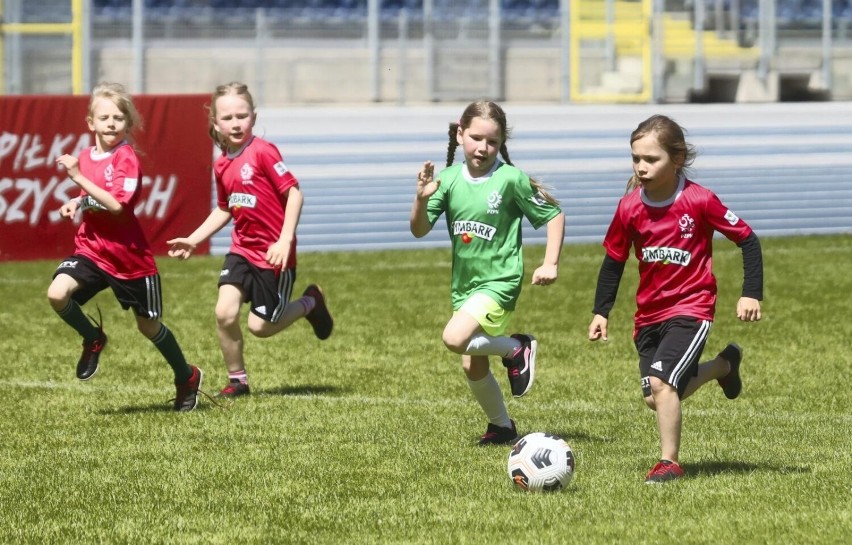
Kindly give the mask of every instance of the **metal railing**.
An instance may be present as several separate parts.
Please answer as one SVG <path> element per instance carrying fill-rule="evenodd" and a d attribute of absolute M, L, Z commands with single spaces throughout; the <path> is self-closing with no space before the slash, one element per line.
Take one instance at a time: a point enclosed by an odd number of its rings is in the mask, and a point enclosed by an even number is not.
<path fill-rule="evenodd" d="M 123 80 L 134 93 L 208 92 L 214 79 L 243 79 L 253 87 L 261 104 L 280 105 L 295 102 L 390 102 L 398 104 L 488 97 L 504 100 L 564 102 L 651 102 L 680 101 L 707 92 L 708 80 L 732 51 L 740 50 L 743 63 L 732 70 L 755 70 L 759 80 L 767 82 L 784 60 L 778 50 L 789 36 L 804 49 L 817 50 L 806 69 L 817 72 L 814 87 L 841 98 L 852 96 L 852 83 L 843 74 L 849 71 L 852 46 L 846 32 L 852 17 L 852 0 L 818 0 L 821 4 L 803 0 L 706 0 L 687 4 L 681 0 L 411 0 L 342 0 L 337 4 L 310 2 L 246 2 L 259 8 L 241 8 L 238 0 L 216 9 L 214 1 L 156 2 L 152 0 L 69 0 L 65 10 L 54 0 L 0 0 L 0 94 L 85 93 L 95 82 L 92 77 Z M 291 68 L 298 75 L 287 78 L 288 97 L 269 63 Z M 343 64 L 350 79 L 343 85 L 333 77 Z M 678 91 L 671 91 L 677 78 L 688 80 Z M 188 74 L 181 61 L 195 70 Z"/>

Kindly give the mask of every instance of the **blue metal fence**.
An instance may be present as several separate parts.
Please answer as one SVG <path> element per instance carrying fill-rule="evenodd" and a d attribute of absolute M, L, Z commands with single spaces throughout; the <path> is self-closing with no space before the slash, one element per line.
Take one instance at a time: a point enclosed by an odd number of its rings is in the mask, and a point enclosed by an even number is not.
<path fill-rule="evenodd" d="M 688 130 L 687 138 L 699 152 L 691 173 L 694 180 L 714 190 L 728 206 L 753 226 L 760 236 L 830 233 L 852 233 L 852 103 L 817 103 L 745 105 L 568 106 L 504 106 L 513 131 L 508 147 L 513 163 L 552 187 L 566 214 L 566 243 L 600 242 L 631 172 L 629 135 L 639 122 L 655 112 L 670 115 Z M 306 198 L 298 233 L 300 251 L 368 250 L 449 246 L 442 219 L 429 236 L 417 241 L 409 232 L 408 221 L 416 174 L 425 159 L 444 165 L 449 120 L 456 119 L 465 105 L 439 105 L 418 107 L 302 108 L 261 111 L 256 132 L 278 145 L 290 169 L 299 178 Z M 228 249 L 230 230 L 226 227 L 213 240 L 212 253 L 221 254 Z M 545 232 L 526 227 L 523 235 L 528 244 L 544 243 Z"/>

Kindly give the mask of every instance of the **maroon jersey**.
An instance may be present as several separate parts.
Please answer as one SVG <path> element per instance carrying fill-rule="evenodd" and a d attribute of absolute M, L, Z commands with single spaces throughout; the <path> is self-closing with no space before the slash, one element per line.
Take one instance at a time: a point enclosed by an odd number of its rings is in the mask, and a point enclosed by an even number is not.
<path fill-rule="evenodd" d="M 713 321 L 717 291 L 715 278 L 712 272 L 712 242 L 714 231 L 718 231 L 735 243 L 740 243 L 752 233 L 751 228 L 723 205 L 713 192 L 681 176 L 674 196 L 667 201 L 658 203 L 646 200 L 641 188 L 621 198 L 603 244 L 608 255 L 619 262 L 628 260 L 631 245 L 639 262 L 639 284 L 636 297 L 637 307 L 635 318 L 636 329 L 680 315 L 690 316 Z"/>
<path fill-rule="evenodd" d="M 142 173 L 140 163 L 132 146 L 123 142 L 109 152 L 98 154 L 95 148 L 83 151 L 79 157 L 79 171 L 86 178 L 98 186 L 107 190 L 124 206 L 120 214 L 114 215 L 83 191 L 81 197 L 82 221 L 75 238 L 75 254 L 82 255 L 93 261 L 101 270 L 119 279 L 134 279 L 157 274 L 156 264 L 148 242 L 133 209 L 140 196 Z"/>
<path fill-rule="evenodd" d="M 234 223 L 230 252 L 241 255 L 258 268 L 271 269 L 265 258 L 268 248 L 280 238 L 287 201 L 286 193 L 291 187 L 298 186 L 298 181 L 288 170 L 277 147 L 256 136 L 235 153 L 224 153 L 214 161 L 214 171 L 217 188 L 217 202 L 219 209 L 230 210 Z M 296 264 L 296 241 L 294 236 L 285 268 L 294 268 Z"/>

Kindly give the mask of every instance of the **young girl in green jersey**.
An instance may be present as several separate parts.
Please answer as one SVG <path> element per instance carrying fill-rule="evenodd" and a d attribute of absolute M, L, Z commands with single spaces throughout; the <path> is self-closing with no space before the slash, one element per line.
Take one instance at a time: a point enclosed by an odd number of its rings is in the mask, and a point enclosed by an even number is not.
<path fill-rule="evenodd" d="M 536 229 L 547 225 L 547 238 L 544 262 L 532 275 L 532 285 L 549 285 L 556 281 L 564 234 L 564 216 L 556 200 L 545 191 L 539 183 L 512 165 L 506 145 L 509 134 L 504 110 L 493 102 L 480 101 L 469 104 L 458 122 L 450 124 L 446 168 L 434 177 L 434 165 L 427 161 L 419 172 L 410 220 L 411 234 L 419 238 L 428 234 L 439 217 L 445 213 L 453 251 L 452 282 L 452 304 L 454 313 L 443 331 L 442 340 L 449 350 L 462 355 L 462 365 L 472 392 L 489 421 L 486 432 L 479 440 L 479 445 L 512 443 L 517 437 L 515 422 L 509 418 L 500 387 L 489 368 L 489 356 L 500 356 L 507 372 L 514 397 L 524 396 L 534 382 L 537 340 L 530 334 L 506 335 L 508 323 L 520 293 L 524 273 L 521 228 L 521 220 L 525 216 Z M 455 151 L 461 145 L 466 162 L 453 166 Z"/>

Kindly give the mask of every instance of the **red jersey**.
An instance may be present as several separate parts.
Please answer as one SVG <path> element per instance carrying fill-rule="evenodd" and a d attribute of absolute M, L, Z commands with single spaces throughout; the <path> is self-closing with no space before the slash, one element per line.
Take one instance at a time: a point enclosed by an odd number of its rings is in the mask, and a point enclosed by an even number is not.
<path fill-rule="evenodd" d="M 214 171 L 217 189 L 217 203 L 219 208 L 230 211 L 234 222 L 230 252 L 241 255 L 258 268 L 271 269 L 265 258 L 270 246 L 280 239 L 287 201 L 286 193 L 291 187 L 298 186 L 298 181 L 287 168 L 277 147 L 261 138 L 255 137 L 235 153 L 224 153 L 214 161 Z M 296 264 L 296 240 L 294 236 L 285 268 L 294 268 Z"/>
<path fill-rule="evenodd" d="M 82 221 L 75 238 L 75 253 L 89 258 L 103 271 L 119 279 L 134 279 L 157 274 L 156 263 L 139 221 L 135 215 L 134 208 L 140 196 L 142 177 L 141 165 L 133 148 L 125 142 L 113 148 L 110 152 L 98 154 L 94 147 L 82 152 L 79 157 L 79 172 L 96 185 L 109 191 L 123 206 L 122 213 L 115 215 L 109 212 L 83 190 L 81 196 Z"/>
<path fill-rule="evenodd" d="M 643 190 L 637 190 L 621 198 L 603 244 L 608 255 L 619 262 L 628 260 L 631 245 L 639 262 L 639 284 L 636 297 L 637 309 L 635 320 L 636 328 L 664 321 L 678 315 L 683 315 L 713 321 L 717 289 L 712 269 L 712 242 L 714 231 L 718 231 L 738 245 L 752 233 L 751 227 L 725 207 L 713 192 L 681 176 L 674 197 L 664 202 L 657 203 L 645 199 Z"/>

